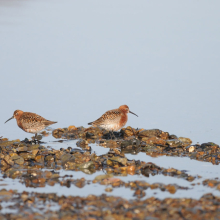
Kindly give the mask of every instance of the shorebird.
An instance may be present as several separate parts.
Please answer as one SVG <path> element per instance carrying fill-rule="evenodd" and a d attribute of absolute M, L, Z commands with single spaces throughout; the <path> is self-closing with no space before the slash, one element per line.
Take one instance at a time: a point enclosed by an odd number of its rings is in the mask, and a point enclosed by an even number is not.
<path fill-rule="evenodd" d="M 46 127 L 57 122 L 50 121 L 34 113 L 28 112 L 24 112 L 20 110 L 15 110 L 12 117 L 8 119 L 5 123 L 14 118 L 16 119 L 18 127 L 19 127 L 26 132 L 35 134 L 35 140 L 37 136 L 37 133 L 44 129 Z"/>
<path fill-rule="evenodd" d="M 128 118 L 127 114 L 130 113 L 135 115 L 138 117 L 136 114 L 130 111 L 128 106 L 127 105 L 123 105 L 116 109 L 110 110 L 106 112 L 99 118 L 95 121 L 88 123 L 88 125 L 91 125 L 95 127 L 100 127 L 105 129 L 113 133 L 113 131 L 117 131 L 123 127 L 124 127 L 127 122 Z"/>

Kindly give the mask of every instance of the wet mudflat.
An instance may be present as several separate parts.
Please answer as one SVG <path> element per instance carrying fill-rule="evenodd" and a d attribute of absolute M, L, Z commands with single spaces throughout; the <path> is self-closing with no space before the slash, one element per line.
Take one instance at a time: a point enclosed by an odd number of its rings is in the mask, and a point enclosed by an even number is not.
<path fill-rule="evenodd" d="M 211 165 L 210 172 L 218 166 L 220 159 L 220 147 L 214 143 L 193 144 L 189 138 L 179 137 L 157 129 L 147 130 L 128 127 L 123 129 L 119 132 L 114 133 L 115 138 L 111 140 L 109 132 L 98 128 L 92 128 L 86 129 L 82 127 L 69 126 L 68 128 L 56 129 L 52 131 L 53 142 L 46 142 L 50 132 L 42 132 L 43 139 L 39 141 L 21 140 L 9 140 L 1 136 L 0 143 L 0 150 L 1 168 L 0 181 L 1 219 L 69 219 L 147 219 L 168 219 L 217 218 L 220 213 L 220 184 L 219 173 L 206 176 L 202 171 L 202 164 Z M 187 165 L 172 163 L 173 158 L 177 158 L 181 161 L 188 158 L 192 162 L 201 164 L 201 172 L 196 173 L 189 170 Z M 171 166 L 167 167 L 159 165 L 159 160 L 165 156 L 171 162 Z M 140 154 L 145 154 L 146 160 L 140 160 L 136 157 Z"/>
<path fill-rule="evenodd" d="M 13 191 L 8 191 L 2 190 L 0 192 L 1 200 L 7 201 L 11 201 L 8 209 L 12 210 L 10 214 L 0 214 L 1 219 L 209 219 L 207 218 L 215 219 L 219 219 L 220 209 L 220 198 L 216 197 L 211 194 L 207 194 L 198 200 L 192 199 L 173 199 L 169 198 L 162 200 L 153 197 L 142 200 L 126 200 L 120 197 L 103 195 L 99 196 L 90 195 L 86 197 L 70 196 L 67 197 L 63 196 L 58 196 L 54 193 L 47 194 L 45 193 L 17 193 Z M 19 213 L 15 212 L 19 210 Z"/>

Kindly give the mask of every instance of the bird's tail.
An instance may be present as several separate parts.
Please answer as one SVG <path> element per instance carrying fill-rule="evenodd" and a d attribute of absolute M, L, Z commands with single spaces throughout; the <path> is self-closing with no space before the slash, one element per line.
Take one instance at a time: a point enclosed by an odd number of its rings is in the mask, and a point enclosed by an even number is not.
<path fill-rule="evenodd" d="M 43 123 L 47 126 L 57 123 L 57 122 L 50 121 L 46 121 Z"/>

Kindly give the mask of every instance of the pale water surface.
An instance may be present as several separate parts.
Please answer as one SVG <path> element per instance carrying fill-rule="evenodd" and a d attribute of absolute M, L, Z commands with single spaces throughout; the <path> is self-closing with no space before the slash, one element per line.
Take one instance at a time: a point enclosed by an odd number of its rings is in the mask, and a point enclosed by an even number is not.
<path fill-rule="evenodd" d="M 58 121 L 57 127 L 64 127 L 72 124 L 78 126 L 87 126 L 88 122 L 94 120 L 107 110 L 115 108 L 126 103 L 139 117 L 129 115 L 128 125 L 149 129 L 158 128 L 180 136 L 190 137 L 195 142 L 203 142 L 212 141 L 220 143 L 219 126 L 219 103 L 220 89 L 219 85 L 220 71 L 219 59 L 220 55 L 220 16 L 219 12 L 220 2 L 216 0 L 211 2 L 203 1 L 142 1 L 135 2 L 130 0 L 96 1 L 48 0 L 42 1 L 0 0 L 0 64 L 1 84 L 0 89 L 1 97 L 0 132 L 3 136 L 13 138 L 22 138 L 28 135 L 17 128 L 14 122 L 3 124 L 12 114 L 14 110 L 19 109 L 26 111 L 35 112 L 49 119 Z"/>

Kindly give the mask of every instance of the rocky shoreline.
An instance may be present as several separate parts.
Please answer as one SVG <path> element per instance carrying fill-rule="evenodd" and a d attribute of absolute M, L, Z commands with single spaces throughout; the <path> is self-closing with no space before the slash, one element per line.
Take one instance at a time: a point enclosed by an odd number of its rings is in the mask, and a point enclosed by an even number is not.
<path fill-rule="evenodd" d="M 127 200 L 119 197 L 103 195 L 99 196 L 90 195 L 86 197 L 72 196 L 58 196 L 54 193 L 26 193 L 28 192 L 19 193 L 12 191 L 1 190 L 0 193 L 1 203 L 4 201 L 10 201 L 14 204 L 10 206 L 14 213 L 0 214 L 0 220 L 7 219 L 13 220 L 24 219 L 22 220 L 31 219 L 48 219 L 52 220 L 63 219 L 107 219 L 105 220 L 112 219 L 126 220 L 135 219 L 182 219 L 219 219 L 220 213 L 220 197 L 216 197 L 211 194 L 206 194 L 198 200 L 192 199 L 183 199 L 185 198 L 177 199 L 168 198 L 161 200 L 153 197 L 143 200 Z M 57 210 L 52 210 L 54 206 Z"/>
<path fill-rule="evenodd" d="M 59 142 L 71 140 L 78 140 L 76 144 L 78 148 L 67 147 L 66 149 L 62 148 L 58 150 L 51 148 L 48 143 L 25 140 L 24 141 L 16 140 L 9 141 L 7 138 L 0 138 L 0 150 L 1 172 L 3 177 L 0 181 L 1 185 L 0 198 L 1 204 L 0 209 L 7 209 L 8 211 L 0 215 L 0 219 L 97 219 L 146 219 L 147 215 L 155 219 L 198 219 L 217 218 L 220 214 L 220 198 L 211 194 L 205 194 L 199 200 L 186 198 L 168 198 L 161 200 L 154 197 L 146 198 L 146 189 L 152 190 L 156 189 L 173 194 L 180 190 L 190 190 L 190 188 L 183 185 L 173 184 L 155 183 L 151 184 L 144 180 L 124 181 L 117 177 L 124 176 L 129 176 L 142 175 L 147 177 L 151 175 L 156 175 L 169 176 L 175 178 L 180 178 L 195 185 L 194 181 L 202 177 L 198 175 L 194 176 L 188 174 L 187 171 L 175 169 L 175 164 L 170 168 L 166 169 L 153 163 L 136 160 L 130 160 L 124 155 L 127 153 L 137 153 L 142 152 L 152 157 L 169 156 L 188 157 L 192 159 L 207 162 L 218 165 L 220 161 L 220 150 L 219 146 L 213 143 L 208 143 L 192 145 L 192 141 L 188 138 L 179 137 L 157 129 L 148 130 L 142 129 L 135 129 L 130 127 L 124 128 L 119 132 L 114 133 L 115 139 L 111 139 L 109 133 L 104 130 L 97 128 L 87 128 L 71 126 L 67 128 L 60 128 L 53 130 L 52 134 L 54 138 L 59 139 Z M 128 200 L 120 197 L 110 196 L 104 194 L 97 196 L 91 194 L 86 197 L 72 196 L 59 196 L 54 193 L 19 192 L 14 190 L 4 190 L 4 178 L 19 179 L 19 182 L 33 188 L 58 185 L 69 188 L 73 185 L 79 188 L 92 184 L 105 185 L 105 192 L 111 192 L 118 188 L 125 188 L 132 191 L 134 199 Z M 103 171 L 103 175 L 97 175 L 92 181 L 85 178 L 76 179 L 71 175 L 60 176 L 59 170 L 70 170 L 76 172 L 82 172 L 86 174 L 94 174 L 98 171 Z M 206 179 L 198 183 L 210 188 L 220 191 L 220 182 L 217 177 L 216 179 Z M 91 143 L 96 143 L 105 148 L 109 148 L 109 152 L 99 156 L 91 150 Z M 49 208 L 54 205 L 57 209 L 54 211 Z M 46 136 L 49 134 L 43 131 L 42 135 Z M 48 204 L 48 207 L 41 208 L 42 205 Z"/>

